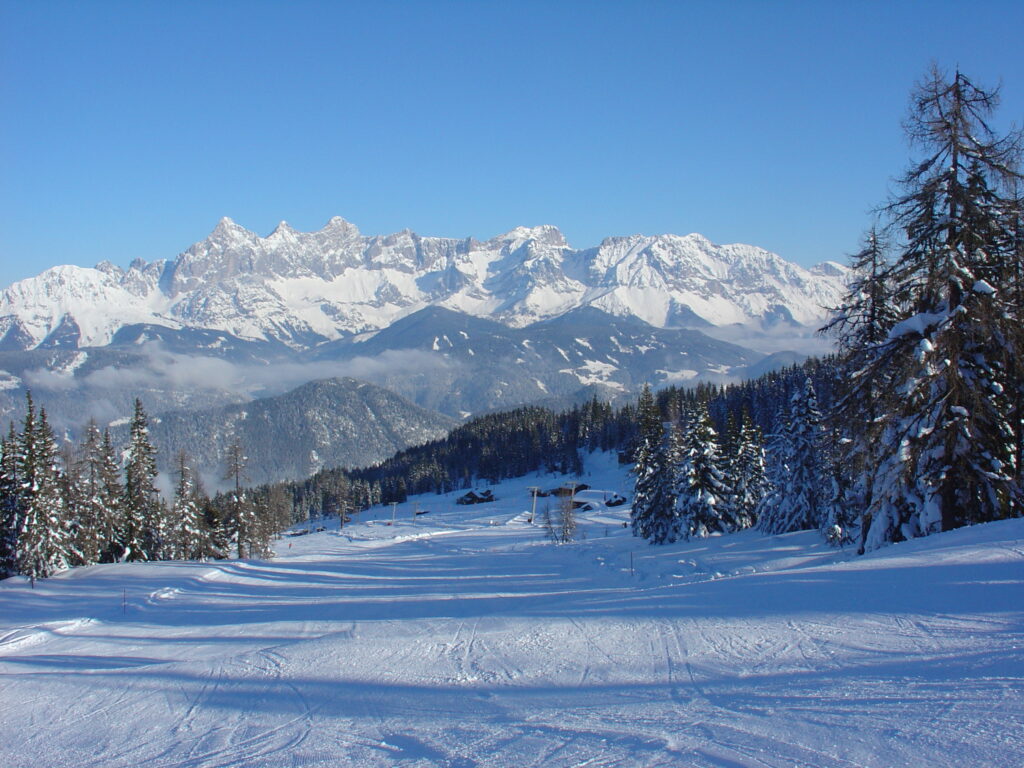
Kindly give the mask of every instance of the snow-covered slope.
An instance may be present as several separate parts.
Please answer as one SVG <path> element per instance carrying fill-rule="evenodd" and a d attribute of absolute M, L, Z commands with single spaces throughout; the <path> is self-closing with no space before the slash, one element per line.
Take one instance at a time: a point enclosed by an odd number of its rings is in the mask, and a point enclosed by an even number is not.
<path fill-rule="evenodd" d="M 902 543 L 863 557 L 831 550 L 812 532 L 768 538 L 752 532 L 652 548 L 621 527 L 628 508 L 603 508 L 604 492 L 629 492 L 628 480 L 609 456 L 583 479 L 598 489 L 582 493 L 597 509 L 581 513 L 580 541 L 555 547 L 528 518 L 528 486 L 556 487 L 565 477 L 527 477 L 495 488 L 496 503 L 466 508 L 449 497 L 418 497 L 392 510 L 373 508 L 352 525 L 282 540 L 275 560 L 102 565 L 70 572 L 34 586 L 12 579 L 0 584 L 0 764 L 14 768 L 165 766 L 515 766 L 732 766 L 848 768 L 852 766 L 1017 766 L 1024 746 L 1024 520 L 1009 520 Z"/>
<path fill-rule="evenodd" d="M 699 235 L 609 238 L 596 248 L 574 251 L 555 227 L 518 228 L 487 241 L 422 237 L 408 230 L 388 236 L 362 236 L 354 225 L 336 216 L 320 232 L 300 233 L 283 222 L 267 237 L 261 237 L 224 218 L 207 238 L 170 261 L 134 262 L 126 271 L 105 262 L 95 268 L 55 267 L 0 292 L 0 349 L 24 349 L 40 346 L 100 346 L 108 344 L 121 327 L 138 324 L 219 330 L 241 338 L 279 340 L 300 348 L 383 327 L 430 304 L 489 318 L 517 328 L 589 305 L 619 316 L 636 316 L 658 327 L 790 322 L 811 326 L 821 320 L 823 307 L 835 304 L 842 290 L 845 269 L 832 263 L 806 270 L 760 248 L 743 245 L 715 245 Z"/>

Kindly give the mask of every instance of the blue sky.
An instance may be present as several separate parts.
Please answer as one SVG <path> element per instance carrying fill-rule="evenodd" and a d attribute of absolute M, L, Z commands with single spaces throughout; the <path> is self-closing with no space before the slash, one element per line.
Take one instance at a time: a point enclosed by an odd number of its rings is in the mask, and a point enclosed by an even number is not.
<path fill-rule="evenodd" d="M 0 286 L 56 264 L 171 258 L 202 237 L 225 215 L 265 236 L 282 218 L 301 230 L 319 229 L 333 215 L 342 215 L 370 235 L 410 228 L 424 235 L 489 237 L 519 225 L 556 224 L 575 247 L 593 246 L 608 235 L 700 232 L 717 242 L 752 242 L 805 265 L 849 254 L 911 154 L 901 131 L 910 89 L 932 63 L 959 68 L 982 84 L 1004 83 L 998 126 L 1024 122 L 1024 3 L 1014 2 L 374 2 L 66 2 L 0 2 Z"/>

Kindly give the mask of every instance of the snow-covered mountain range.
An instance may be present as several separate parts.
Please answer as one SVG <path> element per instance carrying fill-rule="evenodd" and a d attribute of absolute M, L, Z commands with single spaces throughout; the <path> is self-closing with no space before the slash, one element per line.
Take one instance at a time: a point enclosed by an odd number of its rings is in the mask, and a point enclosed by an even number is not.
<path fill-rule="evenodd" d="M 385 236 L 363 236 L 353 224 L 335 217 L 320 231 L 303 234 L 283 222 L 267 237 L 261 237 L 225 217 L 208 237 L 171 260 L 134 261 L 126 271 L 106 261 L 94 268 L 59 265 L 0 292 L 0 350 L 107 346 L 123 329 L 145 325 L 177 330 L 206 329 L 249 340 L 265 340 L 303 349 L 388 327 L 395 321 L 432 305 L 521 327 L 591 306 L 614 316 L 639 318 L 658 328 L 746 325 L 762 327 L 784 322 L 810 327 L 822 321 L 824 307 L 835 305 L 843 289 L 845 267 L 829 262 L 807 270 L 763 249 L 747 245 L 715 245 L 698 234 L 610 237 L 595 248 L 574 251 L 556 227 L 517 228 L 487 241 L 426 237 L 407 231 Z"/>

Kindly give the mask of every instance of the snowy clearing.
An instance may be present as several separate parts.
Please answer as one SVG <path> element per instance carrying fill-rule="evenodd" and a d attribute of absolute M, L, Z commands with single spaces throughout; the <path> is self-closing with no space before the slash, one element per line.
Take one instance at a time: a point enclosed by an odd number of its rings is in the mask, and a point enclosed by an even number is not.
<path fill-rule="evenodd" d="M 767 538 L 755 532 L 654 548 L 628 535 L 626 505 L 580 513 L 579 541 L 556 547 L 528 517 L 530 484 L 553 489 L 565 478 L 535 476 L 495 486 L 495 503 L 461 507 L 450 497 L 420 496 L 395 510 L 375 508 L 344 528 L 282 539 L 276 560 L 104 565 L 75 570 L 35 585 L 12 579 L 0 584 L 0 765 L 8 766 L 631 766 L 1008 766 L 1021 764 L 1024 743 L 1024 519 L 995 523 L 896 545 L 861 558 L 828 549 L 813 532 Z M 623 471 L 606 460 L 581 480 L 601 489 L 577 495 L 597 502 L 631 488 Z"/>

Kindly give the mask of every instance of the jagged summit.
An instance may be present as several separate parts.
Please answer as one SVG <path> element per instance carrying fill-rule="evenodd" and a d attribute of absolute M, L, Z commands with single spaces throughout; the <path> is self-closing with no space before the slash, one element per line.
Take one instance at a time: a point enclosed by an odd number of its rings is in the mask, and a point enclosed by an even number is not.
<path fill-rule="evenodd" d="M 282 341 L 296 349 L 379 329 L 426 306 L 438 306 L 521 327 L 589 305 L 616 316 L 633 316 L 659 327 L 691 327 L 770 323 L 781 317 L 809 327 L 821 322 L 824 307 L 835 306 L 843 290 L 846 269 L 831 262 L 806 270 L 766 250 L 747 245 L 716 245 L 699 234 L 609 237 L 595 248 L 574 251 L 556 226 L 516 227 L 487 241 L 421 236 L 409 230 L 383 236 L 366 236 L 344 218 L 334 216 L 317 232 L 300 232 L 283 220 L 264 238 L 224 216 L 209 235 L 171 260 L 148 263 L 138 259 L 125 271 L 105 261 L 93 269 L 51 269 L 0 292 L 0 347 L 29 348 L 42 344 L 59 328 L 77 327 L 77 334 L 58 334 L 65 344 L 105 346 L 122 327 L 133 324 L 216 330 L 245 339 Z"/>
<path fill-rule="evenodd" d="M 563 233 L 554 225 L 541 225 L 534 227 L 520 226 L 494 238 L 491 242 L 503 242 L 520 244 L 530 241 L 556 247 L 569 247 Z"/>
<path fill-rule="evenodd" d="M 242 233 L 252 235 L 253 233 L 238 224 L 228 216 L 223 216 L 219 221 L 211 233 L 211 237 L 228 237 Z"/>
<path fill-rule="evenodd" d="M 320 231 L 322 233 L 342 233 L 356 235 L 360 234 L 358 228 L 353 224 L 342 217 L 338 216 L 333 216 Z"/>

